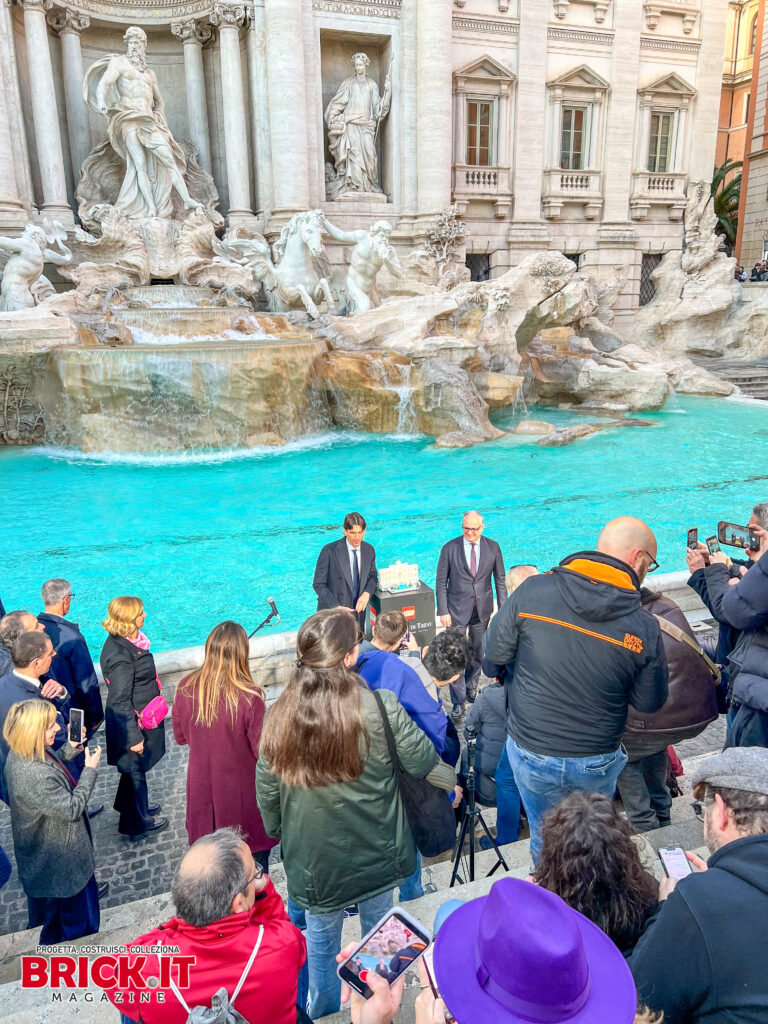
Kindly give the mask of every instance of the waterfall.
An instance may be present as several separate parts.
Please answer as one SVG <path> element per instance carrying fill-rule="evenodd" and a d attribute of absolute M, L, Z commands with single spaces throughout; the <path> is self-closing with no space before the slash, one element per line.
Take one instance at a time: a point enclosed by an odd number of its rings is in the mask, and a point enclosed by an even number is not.
<path fill-rule="evenodd" d="M 401 379 L 399 383 L 393 384 L 392 389 L 398 395 L 397 414 L 397 435 L 417 433 L 417 417 L 413 399 L 414 388 L 411 382 L 412 363 L 395 364 Z"/>

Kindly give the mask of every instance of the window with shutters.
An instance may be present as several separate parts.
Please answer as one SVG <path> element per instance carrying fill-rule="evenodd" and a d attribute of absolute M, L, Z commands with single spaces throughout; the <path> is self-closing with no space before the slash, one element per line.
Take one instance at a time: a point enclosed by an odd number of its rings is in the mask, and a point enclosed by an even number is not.
<path fill-rule="evenodd" d="M 649 152 L 648 159 L 648 171 L 655 173 L 663 173 L 670 170 L 674 128 L 674 114 L 670 113 L 652 112 L 650 124 Z"/>
<path fill-rule="evenodd" d="M 466 164 L 474 166 L 491 166 L 494 162 L 493 144 L 494 134 L 494 105 L 492 101 L 471 98 L 467 100 L 466 125 L 467 142 L 466 153 Z"/>

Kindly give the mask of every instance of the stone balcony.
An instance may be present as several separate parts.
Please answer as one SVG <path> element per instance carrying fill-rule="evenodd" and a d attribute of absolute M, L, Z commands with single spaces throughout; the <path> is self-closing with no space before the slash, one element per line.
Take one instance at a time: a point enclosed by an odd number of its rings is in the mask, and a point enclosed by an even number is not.
<path fill-rule="evenodd" d="M 501 219 L 507 216 L 510 210 L 513 198 L 510 175 L 510 167 L 502 165 L 484 166 L 461 164 L 453 164 L 452 200 L 459 208 L 460 213 L 464 215 L 470 201 L 489 201 L 493 203 L 494 216 Z"/>
<path fill-rule="evenodd" d="M 670 220 L 676 221 L 681 219 L 686 205 L 685 187 L 688 174 L 684 172 L 674 172 L 656 173 L 645 171 L 636 171 L 633 175 L 633 188 L 630 200 L 631 217 L 635 220 L 642 220 L 647 217 L 652 207 L 665 207 Z"/>
<path fill-rule="evenodd" d="M 583 206 L 585 220 L 595 220 L 600 216 L 603 207 L 602 176 L 600 170 L 575 170 L 549 169 L 544 172 L 544 190 L 542 198 L 544 218 L 557 221 L 565 204 Z"/>

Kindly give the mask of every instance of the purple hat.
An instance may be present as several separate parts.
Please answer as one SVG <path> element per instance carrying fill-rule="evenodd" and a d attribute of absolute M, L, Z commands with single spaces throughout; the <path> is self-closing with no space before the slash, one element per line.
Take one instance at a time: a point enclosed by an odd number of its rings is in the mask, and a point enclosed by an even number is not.
<path fill-rule="evenodd" d="M 449 1010 L 460 1024 L 562 1024 L 593 1024 L 602 1020 L 615 1024 L 633 1024 L 638 1001 L 634 981 L 623 955 L 603 931 L 553 893 L 527 881 L 507 877 L 495 883 L 486 897 L 478 898 L 455 910 L 443 923 L 435 941 L 434 962 L 437 985 Z"/>

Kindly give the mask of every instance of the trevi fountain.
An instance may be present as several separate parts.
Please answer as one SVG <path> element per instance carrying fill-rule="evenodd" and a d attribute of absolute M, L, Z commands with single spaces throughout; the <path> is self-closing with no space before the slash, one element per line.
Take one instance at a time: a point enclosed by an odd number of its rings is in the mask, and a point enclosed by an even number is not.
<path fill-rule="evenodd" d="M 679 522 L 700 515 L 717 521 L 742 494 L 721 461 L 737 449 L 749 460 L 746 431 L 767 432 L 765 411 L 718 401 L 736 388 L 700 364 L 706 357 L 753 358 L 768 354 L 768 300 L 742 304 L 733 261 L 721 249 L 707 182 L 688 181 L 678 241 L 654 271 L 655 298 L 619 325 L 613 308 L 625 282 L 620 269 L 582 268 L 552 248 L 531 252 L 504 273 L 483 281 L 469 280 L 461 209 L 448 205 L 426 226 L 416 247 L 397 245 L 381 184 L 380 137 L 399 100 L 392 74 L 369 78 L 370 59 L 361 45 L 324 109 L 327 196 L 340 208 L 369 210 L 354 227 L 319 208 L 295 212 L 276 230 L 261 234 L 253 218 L 221 215 L 216 185 L 197 146 L 171 132 L 156 74 L 147 63 L 147 34 L 136 24 L 123 33 L 124 50 L 100 57 L 85 70 L 81 99 L 105 126 L 105 137 L 84 158 L 76 189 L 77 227 L 44 210 L 16 234 L 0 237 L 0 440 L 10 447 L 0 461 L 6 490 L 25 491 L 39 512 L 18 570 L 5 560 L 5 587 L 27 593 L 30 558 L 36 561 L 35 579 L 79 572 L 100 590 L 87 603 L 87 620 L 96 622 L 113 591 L 139 586 L 166 602 L 161 647 L 200 641 L 211 617 L 247 612 L 255 586 L 290 592 L 289 619 L 294 626 L 311 603 L 309 561 L 349 507 L 359 507 L 382 529 L 388 520 L 401 522 L 400 537 L 375 540 L 385 565 L 396 557 L 420 561 L 429 579 L 438 541 L 454 533 L 463 507 L 483 507 L 514 562 L 560 558 L 564 523 L 570 547 L 585 545 L 617 505 L 655 518 L 665 542 L 676 542 Z M 191 624 L 184 608 L 194 591 L 218 610 Z M 143 578 L 125 579 L 124 546 L 138 546 Z M 307 565 L 284 562 L 291 547 L 307 541 Z M 716 425 L 705 463 L 700 460 L 705 424 Z M 193 572 L 208 580 L 172 594 Z M 271 552 L 255 555 L 265 533 Z M 698 480 L 685 478 L 693 458 Z M 712 480 L 723 491 L 713 506 Z"/>

